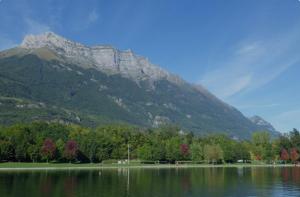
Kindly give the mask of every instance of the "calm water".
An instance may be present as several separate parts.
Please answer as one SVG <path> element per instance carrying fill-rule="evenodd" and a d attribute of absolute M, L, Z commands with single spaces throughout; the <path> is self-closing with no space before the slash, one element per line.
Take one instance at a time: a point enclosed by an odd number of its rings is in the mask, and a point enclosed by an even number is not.
<path fill-rule="evenodd" d="M 288 168 L 209 168 L 187 169 L 133 169 L 105 170 L 67 171 L 41 171 L 19 172 L 0 172 L 0 197 L 10 196 L 23 197 L 27 196 L 34 197 L 48 197 L 63 196 L 67 197 L 78 196 L 84 196 L 88 197 L 99 196 L 107 197 L 112 196 L 158 196 L 168 196 L 172 197 L 177 196 L 210 196 L 208 197 L 218 196 L 300 196 L 300 168 L 294 167 Z"/>

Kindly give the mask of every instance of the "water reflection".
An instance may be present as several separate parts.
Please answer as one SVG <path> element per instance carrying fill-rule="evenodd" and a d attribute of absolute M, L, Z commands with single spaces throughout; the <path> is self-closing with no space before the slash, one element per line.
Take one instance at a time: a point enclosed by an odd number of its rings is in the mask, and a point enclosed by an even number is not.
<path fill-rule="evenodd" d="M 47 174 L 44 179 L 43 177 L 40 181 L 40 189 L 39 187 L 40 192 L 44 194 L 45 197 L 51 197 L 53 189 L 53 185 L 52 180 L 53 180 L 51 176 L 47 176 Z"/>
<path fill-rule="evenodd" d="M 0 192 L 1 196 L 34 196 L 65 196 L 69 197 L 78 196 L 159 196 L 256 196 L 298 196 L 300 189 L 300 168 L 296 167 L 282 168 L 272 167 L 268 168 L 259 167 L 255 168 L 205 168 L 183 169 L 127 169 L 105 170 L 75 171 L 43 171 L 39 172 L 35 171 L 31 172 L 0 172 Z"/>

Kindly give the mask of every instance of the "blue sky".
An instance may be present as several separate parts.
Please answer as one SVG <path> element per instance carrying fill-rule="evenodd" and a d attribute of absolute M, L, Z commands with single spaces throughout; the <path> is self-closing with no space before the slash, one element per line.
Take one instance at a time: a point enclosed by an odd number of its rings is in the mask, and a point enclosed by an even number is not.
<path fill-rule="evenodd" d="M 246 116 L 259 115 L 270 121 L 279 131 L 287 131 L 293 128 L 300 128 L 300 93 L 299 89 L 300 81 L 300 0 L 188 0 L 184 1 L 164 0 L 107 0 L 0 0 L 0 49 L 5 49 L 18 45 L 26 34 L 38 34 L 47 31 L 52 31 L 65 37 L 88 45 L 103 44 L 110 44 L 122 49 L 131 49 L 141 55 L 146 56 L 153 62 L 193 83 L 200 83 L 220 98 L 242 111 Z"/>

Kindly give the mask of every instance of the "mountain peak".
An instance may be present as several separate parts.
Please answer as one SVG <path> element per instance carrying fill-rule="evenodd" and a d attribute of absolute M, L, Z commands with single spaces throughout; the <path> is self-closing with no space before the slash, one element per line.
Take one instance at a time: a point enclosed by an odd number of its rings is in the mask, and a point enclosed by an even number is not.
<path fill-rule="evenodd" d="M 84 46 L 80 44 L 66 39 L 52 32 L 45 32 L 45 33 L 37 35 L 29 34 L 31 35 L 26 35 L 21 44 L 20 47 L 24 48 L 28 48 L 30 49 L 35 48 L 50 47 L 63 48 L 66 46 L 72 45 L 75 46 L 79 46 L 83 47 Z"/>
<path fill-rule="evenodd" d="M 256 116 L 253 116 L 249 118 L 251 122 L 258 126 L 259 127 L 264 130 L 270 131 L 274 133 L 277 133 L 276 129 L 268 122 L 266 120 L 259 116 L 255 115 Z"/>

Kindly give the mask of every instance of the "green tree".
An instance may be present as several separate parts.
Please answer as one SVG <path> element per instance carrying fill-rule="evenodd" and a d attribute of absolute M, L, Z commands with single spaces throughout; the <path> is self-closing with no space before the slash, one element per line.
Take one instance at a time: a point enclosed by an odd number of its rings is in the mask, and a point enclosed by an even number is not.
<path fill-rule="evenodd" d="M 236 143 L 234 148 L 236 155 L 236 160 L 243 160 L 243 162 L 245 162 L 251 159 L 250 152 L 247 146 L 247 143 L 245 142 L 238 142 L 240 143 Z"/>
<path fill-rule="evenodd" d="M 142 160 L 146 160 L 151 161 L 153 160 L 153 153 L 152 146 L 148 144 L 146 144 L 138 148 L 138 158 Z"/>
<path fill-rule="evenodd" d="M 205 160 L 209 163 L 213 163 L 213 164 L 217 163 L 222 162 L 223 158 L 224 159 L 223 155 L 223 151 L 220 146 L 221 145 L 217 145 L 213 144 L 215 145 L 205 145 L 204 148 L 204 156 Z"/>
<path fill-rule="evenodd" d="M 257 160 L 264 160 L 269 162 L 274 158 L 272 154 L 273 153 L 272 149 L 272 145 L 270 141 L 270 134 L 267 132 L 254 132 L 252 136 L 252 151 L 255 156 Z"/>
<path fill-rule="evenodd" d="M 179 160 L 181 156 L 180 151 L 180 146 L 181 142 L 179 137 L 172 137 L 172 138 L 166 141 L 166 159 L 170 161 L 170 162 L 174 162 Z"/>
<path fill-rule="evenodd" d="M 191 146 L 191 159 L 194 161 L 202 161 L 204 160 L 203 145 L 199 142 L 194 140 Z"/>
<path fill-rule="evenodd" d="M 4 140 L 0 140 L 0 161 L 5 161 L 12 160 L 14 156 L 14 152 L 13 147 L 11 143 L 11 142 Z"/>
<path fill-rule="evenodd" d="M 289 133 L 290 139 L 291 144 L 293 148 L 297 148 L 297 150 L 300 150 L 300 134 L 298 130 L 294 128 L 293 131 L 292 131 Z"/>
<path fill-rule="evenodd" d="M 29 155 L 32 162 L 34 162 L 38 161 L 40 154 L 40 146 L 36 144 L 30 144 L 28 148 L 27 149 L 28 155 Z"/>
<path fill-rule="evenodd" d="M 64 154 L 65 143 L 64 142 L 60 137 L 55 143 L 56 149 L 57 150 L 56 155 L 56 159 L 60 161 L 62 161 L 64 158 L 63 154 Z"/>
<path fill-rule="evenodd" d="M 80 144 L 80 149 L 84 155 L 86 155 L 91 163 L 93 163 L 96 159 L 96 154 L 97 148 L 98 146 L 95 132 L 90 132 L 81 137 Z"/>

